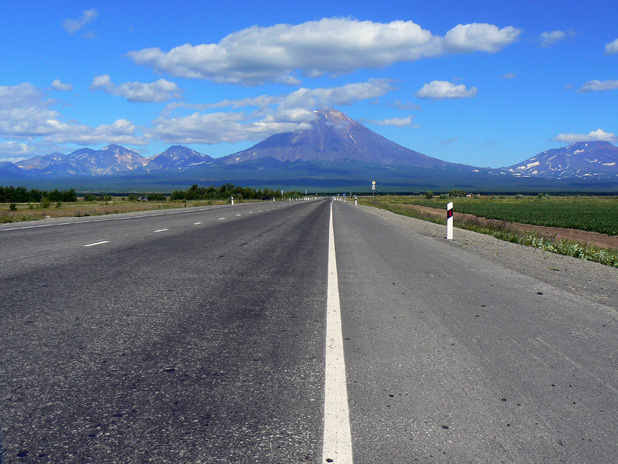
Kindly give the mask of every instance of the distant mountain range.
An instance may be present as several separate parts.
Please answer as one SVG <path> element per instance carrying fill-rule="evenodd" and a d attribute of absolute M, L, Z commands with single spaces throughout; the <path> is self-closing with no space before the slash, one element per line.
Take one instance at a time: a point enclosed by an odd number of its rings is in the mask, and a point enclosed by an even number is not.
<path fill-rule="evenodd" d="M 618 148 L 608 142 L 578 142 L 563 148 L 553 149 L 544 152 L 515 165 L 503 169 L 516 176 L 541 177 L 556 179 L 581 179 L 592 178 L 601 179 L 616 178 L 618 174 Z"/>
<path fill-rule="evenodd" d="M 84 148 L 67 155 L 58 153 L 36 157 L 15 163 L 0 163 L 0 184 L 19 184 L 32 185 L 47 184 L 76 186 L 83 190 L 114 187 L 125 191 L 146 188 L 167 190 L 192 183 L 207 184 L 234 182 L 244 185 L 289 186 L 315 188 L 368 188 L 372 180 L 396 190 L 414 190 L 462 188 L 468 190 L 538 190 L 542 189 L 579 190 L 583 189 L 618 190 L 618 148 L 607 142 L 583 142 L 544 152 L 515 165 L 497 169 L 482 168 L 443 161 L 403 147 L 377 134 L 338 111 L 332 109 L 315 111 L 311 127 L 297 132 L 274 135 L 246 150 L 216 159 L 182 146 L 174 146 L 149 159 L 118 145 L 110 145 L 99 150 Z"/>

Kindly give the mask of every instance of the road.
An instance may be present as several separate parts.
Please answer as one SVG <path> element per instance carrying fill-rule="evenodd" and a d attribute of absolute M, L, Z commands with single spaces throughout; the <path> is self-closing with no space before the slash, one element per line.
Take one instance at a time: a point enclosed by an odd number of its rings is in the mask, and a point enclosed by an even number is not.
<path fill-rule="evenodd" d="M 615 309 L 503 265 L 443 239 L 415 232 L 414 228 L 383 220 L 365 208 L 334 201 L 331 238 L 331 201 L 310 201 L 249 204 L 0 226 L 0 438 L 4 463 L 33 462 L 281 463 L 320 462 L 392 463 L 615 462 L 618 456 L 618 313 Z M 331 335 L 343 344 L 334 369 L 343 392 L 329 384 Z M 329 425 L 331 410 L 337 412 L 335 431 Z"/>

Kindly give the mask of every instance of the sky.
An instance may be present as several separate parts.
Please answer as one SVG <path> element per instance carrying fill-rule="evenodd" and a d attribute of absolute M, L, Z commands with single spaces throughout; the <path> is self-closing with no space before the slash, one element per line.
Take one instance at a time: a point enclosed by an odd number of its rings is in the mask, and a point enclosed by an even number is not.
<path fill-rule="evenodd" d="M 546 150 L 579 141 L 618 141 L 618 9 L 615 1 L 579 1 L 511 0 L 338 2 L 318 0 L 309 2 L 255 1 L 36 1 L 3 4 L 0 31 L 0 161 L 17 161 L 39 155 L 119 144 L 151 158 L 173 145 L 183 145 L 216 158 L 245 149 L 273 134 L 307 128 L 316 109 L 335 108 L 379 134 L 407 148 L 447 161 L 485 167 L 510 166 Z"/>

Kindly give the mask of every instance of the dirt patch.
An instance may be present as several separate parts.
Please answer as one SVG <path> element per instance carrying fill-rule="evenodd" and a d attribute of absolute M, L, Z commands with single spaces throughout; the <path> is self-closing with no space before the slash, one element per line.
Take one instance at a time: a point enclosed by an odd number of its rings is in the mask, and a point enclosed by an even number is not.
<path fill-rule="evenodd" d="M 535 232 L 544 237 L 570 240 L 603 248 L 609 248 L 618 249 L 618 236 L 613 236 L 592 232 L 575 229 L 548 227 L 529 224 L 515 223 L 480 217 L 469 214 L 459 213 L 455 211 L 454 216 L 455 221 L 468 222 L 472 222 L 477 223 L 482 226 L 487 225 L 495 227 L 509 228 L 521 232 Z M 446 218 L 446 214 L 445 210 L 417 205 L 401 205 L 403 206 L 434 217 L 439 217 Z"/>

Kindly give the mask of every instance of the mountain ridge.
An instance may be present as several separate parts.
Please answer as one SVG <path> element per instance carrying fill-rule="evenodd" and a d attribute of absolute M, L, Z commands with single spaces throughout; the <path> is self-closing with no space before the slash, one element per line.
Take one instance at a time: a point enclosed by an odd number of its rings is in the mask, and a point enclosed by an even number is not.
<path fill-rule="evenodd" d="M 537 186 L 544 185 L 571 185 L 575 189 L 598 185 L 607 190 L 618 189 L 618 148 L 607 142 L 578 142 L 565 147 L 545 151 L 514 165 L 498 169 L 483 168 L 449 162 L 434 158 L 399 145 L 381 136 L 335 109 L 313 111 L 315 116 L 302 130 L 273 135 L 247 149 L 216 159 L 181 145 L 173 145 L 163 152 L 147 159 L 136 152 L 114 144 L 99 149 L 83 148 L 66 155 L 58 153 L 34 157 L 17 163 L 0 164 L 0 182 L 30 180 L 34 182 L 79 179 L 81 183 L 105 178 L 117 179 L 120 184 L 139 185 L 149 182 L 159 185 L 176 185 L 183 183 L 252 182 L 282 184 L 298 182 L 307 185 L 333 185 L 337 182 L 347 185 L 351 182 L 364 184 L 375 179 L 395 185 L 407 185 L 431 189 L 433 185 L 456 185 L 460 188 L 475 189 L 501 184 Z M 107 186 L 112 180 L 98 182 Z"/>

